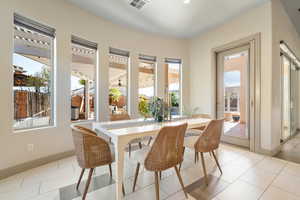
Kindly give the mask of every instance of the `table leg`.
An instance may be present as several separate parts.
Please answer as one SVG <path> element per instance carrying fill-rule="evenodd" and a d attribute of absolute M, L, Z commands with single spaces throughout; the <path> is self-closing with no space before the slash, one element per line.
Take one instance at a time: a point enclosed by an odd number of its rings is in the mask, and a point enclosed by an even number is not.
<path fill-rule="evenodd" d="M 115 144 L 115 152 L 116 158 L 115 156 L 116 162 L 116 200 L 121 200 L 123 199 L 122 186 L 123 178 L 124 160 L 124 151 L 126 144 L 123 143 L 122 140 L 118 139 Z"/>

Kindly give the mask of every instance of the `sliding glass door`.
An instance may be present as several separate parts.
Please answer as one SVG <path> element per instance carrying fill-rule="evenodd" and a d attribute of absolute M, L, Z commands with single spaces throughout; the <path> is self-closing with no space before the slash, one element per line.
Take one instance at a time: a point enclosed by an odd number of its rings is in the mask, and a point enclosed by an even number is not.
<path fill-rule="evenodd" d="M 298 105 L 298 77 L 297 66 L 289 56 L 283 53 L 281 57 L 282 69 L 282 124 L 281 141 L 283 142 L 285 141 L 295 134 L 297 130 L 297 123 L 298 119 L 297 115 Z"/>

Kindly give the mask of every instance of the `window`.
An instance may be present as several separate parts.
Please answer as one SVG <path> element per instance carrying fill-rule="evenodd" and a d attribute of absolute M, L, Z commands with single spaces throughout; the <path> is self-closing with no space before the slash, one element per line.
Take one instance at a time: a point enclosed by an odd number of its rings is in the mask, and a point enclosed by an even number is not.
<path fill-rule="evenodd" d="M 181 60 L 179 59 L 175 59 L 167 58 L 165 59 L 166 67 L 166 82 L 167 100 L 171 107 L 171 115 L 180 115 L 180 111 L 181 93 L 181 66 Z"/>
<path fill-rule="evenodd" d="M 156 80 L 155 72 L 156 66 L 156 57 L 143 55 L 140 55 L 139 58 L 140 62 L 139 63 L 139 68 L 138 81 L 139 79 L 138 85 L 139 83 L 139 88 L 138 92 L 140 101 L 143 100 L 144 100 L 148 101 L 151 97 L 155 96 L 155 90 L 156 84 L 155 86 Z"/>
<path fill-rule="evenodd" d="M 109 100 L 110 114 L 113 115 L 126 115 L 128 112 L 128 70 L 129 56 L 129 52 L 113 48 L 110 48 L 109 51 Z"/>
<path fill-rule="evenodd" d="M 53 75 L 54 77 L 53 68 L 53 50 L 55 34 L 55 29 L 49 27 L 16 14 L 14 16 L 14 44 L 13 61 L 14 83 L 13 87 L 14 97 L 14 122 L 13 126 L 15 130 L 28 129 L 40 127 L 50 126 L 54 125 L 54 119 L 53 115 L 54 111 Z"/>
<path fill-rule="evenodd" d="M 71 121 L 86 120 L 95 120 L 95 109 L 96 85 L 95 78 L 96 72 L 97 50 L 97 44 L 77 37 L 73 35 L 71 40 L 72 44 L 72 54 L 71 77 Z"/>
<path fill-rule="evenodd" d="M 224 83 L 225 87 L 224 91 L 225 107 L 225 113 L 236 112 L 240 112 L 240 107 L 239 109 L 240 101 L 240 88 L 241 78 L 241 72 L 236 70 L 232 70 L 230 71 L 225 71 L 224 74 Z M 231 56 L 230 60 L 236 58 L 236 56 Z"/>

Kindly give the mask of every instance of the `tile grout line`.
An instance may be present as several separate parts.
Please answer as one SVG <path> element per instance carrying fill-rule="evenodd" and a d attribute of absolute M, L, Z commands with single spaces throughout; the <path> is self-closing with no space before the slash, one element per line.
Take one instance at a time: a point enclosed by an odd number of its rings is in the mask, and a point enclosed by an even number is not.
<path fill-rule="evenodd" d="M 279 171 L 271 182 L 266 188 L 263 192 L 258 199 L 259 200 L 260 200 L 265 193 L 270 187 L 274 182 L 276 179 L 285 168 L 286 167 L 288 163 L 286 162 L 285 164 L 280 171 Z"/>

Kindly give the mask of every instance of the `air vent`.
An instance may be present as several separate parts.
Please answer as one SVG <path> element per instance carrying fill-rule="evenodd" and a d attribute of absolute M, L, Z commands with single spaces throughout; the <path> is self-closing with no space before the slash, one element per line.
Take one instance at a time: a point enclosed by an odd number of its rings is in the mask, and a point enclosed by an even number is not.
<path fill-rule="evenodd" d="M 130 0 L 129 2 L 131 6 L 136 8 L 140 10 L 141 9 L 148 3 L 150 3 L 150 0 Z"/>

